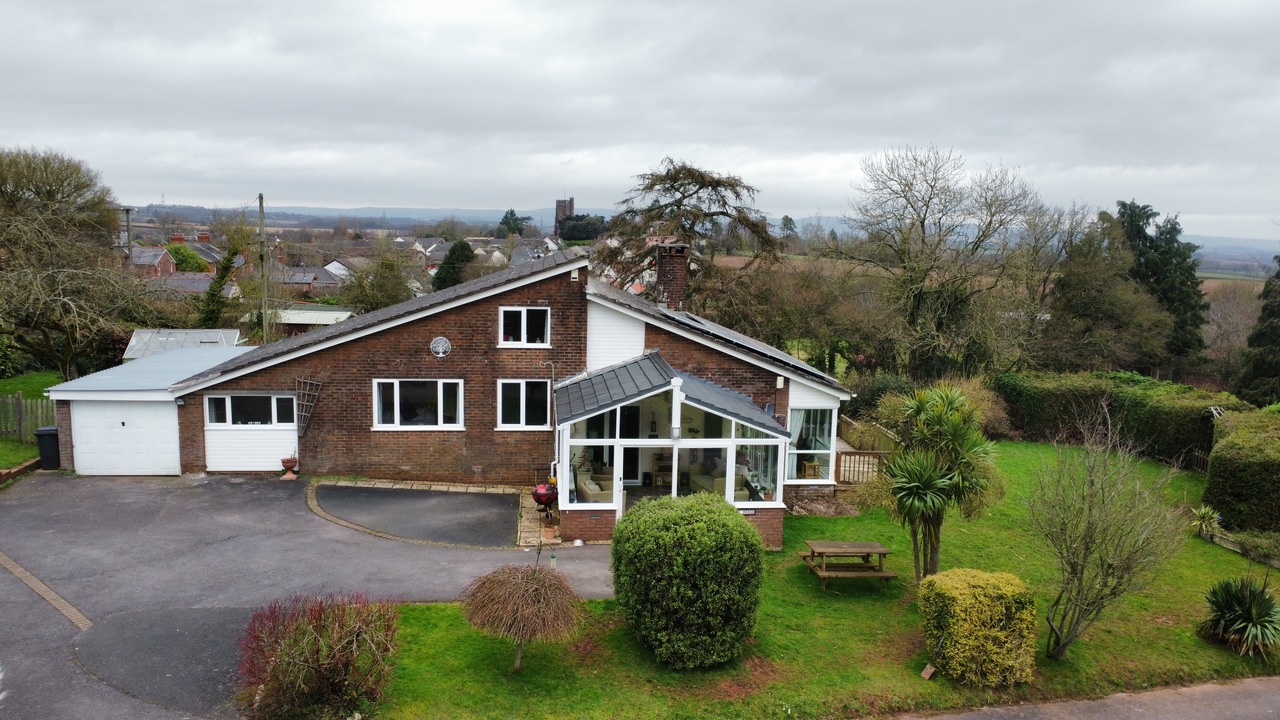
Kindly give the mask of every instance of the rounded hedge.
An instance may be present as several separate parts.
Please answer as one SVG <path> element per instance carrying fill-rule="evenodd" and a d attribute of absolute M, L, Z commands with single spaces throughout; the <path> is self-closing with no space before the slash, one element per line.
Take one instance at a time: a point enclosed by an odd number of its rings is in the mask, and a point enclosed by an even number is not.
<path fill-rule="evenodd" d="M 763 570 L 763 543 L 759 532 L 727 502 L 709 494 L 700 493 L 686 497 L 642 500 L 618 521 L 613 535 L 612 560 L 615 596 L 632 630 L 664 666 L 678 671 L 713 666 L 735 659 L 754 630 Z"/>

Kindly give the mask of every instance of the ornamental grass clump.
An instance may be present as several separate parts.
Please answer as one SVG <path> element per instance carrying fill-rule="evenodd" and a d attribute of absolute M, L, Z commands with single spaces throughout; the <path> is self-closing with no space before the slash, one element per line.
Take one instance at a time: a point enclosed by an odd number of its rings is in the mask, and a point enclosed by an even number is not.
<path fill-rule="evenodd" d="M 1235 578 L 1228 578 L 1215 583 L 1205 595 L 1211 615 L 1199 627 L 1200 634 L 1208 640 L 1221 643 L 1242 655 L 1253 656 L 1256 652 L 1265 658 L 1267 651 L 1280 642 L 1280 609 L 1269 590 L 1269 577 L 1259 581 L 1252 574 Z"/>
<path fill-rule="evenodd" d="M 652 650 L 659 663 L 673 670 L 688 670 L 719 665 L 737 658 L 754 630 L 763 572 L 763 543 L 759 532 L 723 499 L 705 493 L 641 501 L 618 521 L 613 536 L 612 559 L 615 596 L 635 637 Z"/>
<path fill-rule="evenodd" d="M 945 676 L 957 682 L 980 687 L 999 687 L 1030 681 L 1033 675 L 1036 635 L 1036 613 L 1033 593 L 1018 577 L 1010 573 L 991 573 L 969 569 L 954 569 L 924 578 L 920 585 L 918 602 L 927 646 L 934 651 L 933 662 Z"/>
<path fill-rule="evenodd" d="M 548 567 L 536 565 L 505 565 L 471 582 L 461 596 L 465 617 L 472 626 L 489 635 L 513 640 L 517 648 L 512 672 L 522 671 L 522 652 L 524 644 L 528 641 L 569 639 L 577 632 L 582 616 L 582 601 L 574 592 L 566 576 Z"/>
<path fill-rule="evenodd" d="M 389 601 L 373 601 L 358 593 L 320 597 L 298 596 L 274 602 L 254 613 L 239 642 L 242 654 L 239 670 L 242 688 L 237 700 L 246 716 L 258 720 L 282 718 L 345 718 L 377 701 L 393 669 L 389 659 L 396 650 L 397 607 Z"/>

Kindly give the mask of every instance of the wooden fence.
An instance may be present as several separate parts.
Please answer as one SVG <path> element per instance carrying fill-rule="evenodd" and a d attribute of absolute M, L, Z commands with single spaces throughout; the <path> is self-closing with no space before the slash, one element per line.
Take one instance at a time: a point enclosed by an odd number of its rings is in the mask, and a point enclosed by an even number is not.
<path fill-rule="evenodd" d="M 873 422 L 859 422 L 842 415 L 838 419 L 839 436 L 853 448 L 857 450 L 885 452 L 891 452 L 899 446 L 900 441 L 896 434 Z"/>
<path fill-rule="evenodd" d="M 55 404 L 53 400 L 46 398 L 24 399 L 20 392 L 13 395 L 0 396 L 0 438 L 11 438 L 26 444 L 35 444 L 34 432 L 38 427 L 56 425 Z"/>
<path fill-rule="evenodd" d="M 883 473 L 890 452 L 874 451 L 852 450 L 854 451 L 837 451 L 836 456 L 836 484 L 858 484 L 870 480 Z"/>

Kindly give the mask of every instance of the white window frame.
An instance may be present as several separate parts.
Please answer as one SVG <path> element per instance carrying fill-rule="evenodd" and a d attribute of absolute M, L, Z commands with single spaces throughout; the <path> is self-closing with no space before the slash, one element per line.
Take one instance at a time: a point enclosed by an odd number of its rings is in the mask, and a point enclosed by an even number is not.
<path fill-rule="evenodd" d="M 458 378 L 377 378 L 372 380 L 372 430 L 377 431 L 398 431 L 419 432 L 458 431 L 465 430 L 465 382 Z M 442 409 L 444 405 L 443 389 L 446 384 L 456 384 L 458 396 L 457 422 L 452 424 L 420 425 L 410 425 L 400 424 L 400 386 L 401 382 L 437 382 L 437 406 Z M 379 398 L 379 385 L 385 383 L 394 383 L 393 403 L 396 413 L 396 424 L 385 424 L 381 422 Z"/>
<path fill-rule="evenodd" d="M 792 413 L 803 411 L 824 411 L 831 414 L 830 436 L 825 439 L 828 445 L 826 450 L 800 450 L 789 441 L 786 446 L 787 454 L 785 466 L 787 470 L 786 482 L 795 484 L 814 485 L 832 485 L 836 484 L 835 475 L 836 450 L 835 439 L 839 417 L 836 408 L 798 406 L 789 409 L 788 414 L 789 426 Z M 795 467 L 795 474 L 799 476 L 801 463 L 800 456 L 817 456 L 825 454 L 828 478 L 812 478 L 792 477 L 791 468 Z M 798 441 L 800 428 L 787 427 Z"/>
<path fill-rule="evenodd" d="M 505 431 L 516 430 L 548 431 L 553 429 L 551 414 L 551 396 L 552 390 L 550 381 L 537 379 L 498 379 L 497 384 L 496 409 L 496 429 Z M 528 425 L 524 423 L 527 409 L 527 387 L 529 383 L 541 383 L 547 388 L 547 402 L 545 410 L 547 421 L 544 425 Z M 517 424 L 504 424 L 502 420 L 503 386 L 508 384 L 518 384 L 520 388 L 520 406 L 519 411 L 521 422 Z"/>
<path fill-rule="evenodd" d="M 286 393 L 234 393 L 230 394 L 217 394 L 205 395 L 203 400 L 206 426 L 216 429 L 279 428 L 285 429 L 297 427 L 297 403 L 294 395 Z M 271 422 L 266 424 L 260 423 L 246 423 L 238 424 L 234 422 L 233 410 L 231 401 L 232 397 L 266 397 L 271 399 Z M 279 422 L 278 400 L 283 398 L 290 401 L 293 406 L 293 421 L 286 423 Z M 210 412 L 210 400 L 223 400 L 227 419 L 223 422 L 215 422 Z"/>
<path fill-rule="evenodd" d="M 545 348 L 551 348 L 551 312 L 549 307 L 543 306 L 500 306 L 498 320 L 498 347 Z M 529 324 L 528 323 L 528 314 L 530 310 L 545 312 L 546 316 L 545 335 L 547 341 L 539 343 L 527 342 Z M 515 340 L 507 340 L 504 334 L 505 315 L 509 312 L 519 312 L 521 316 L 521 329 L 523 337 Z"/>

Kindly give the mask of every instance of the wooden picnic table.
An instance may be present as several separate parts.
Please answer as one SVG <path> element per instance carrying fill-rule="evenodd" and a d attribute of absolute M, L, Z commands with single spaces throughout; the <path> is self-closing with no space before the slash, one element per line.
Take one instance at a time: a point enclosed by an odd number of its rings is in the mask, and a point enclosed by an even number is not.
<path fill-rule="evenodd" d="M 897 576 L 895 572 L 884 570 L 884 558 L 891 552 L 878 542 L 855 542 L 807 540 L 810 551 L 799 551 L 799 555 L 810 569 L 820 578 L 822 589 L 826 590 L 826 581 L 831 578 L 879 578 L 885 583 Z"/>

